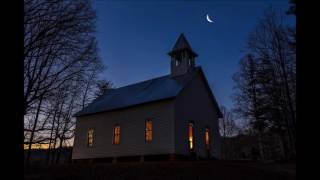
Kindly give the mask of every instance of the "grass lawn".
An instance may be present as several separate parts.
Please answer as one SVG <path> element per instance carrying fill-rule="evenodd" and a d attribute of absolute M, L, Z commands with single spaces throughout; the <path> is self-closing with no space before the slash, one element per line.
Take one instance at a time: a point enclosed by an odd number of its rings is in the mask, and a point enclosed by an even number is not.
<path fill-rule="evenodd" d="M 264 163 L 234 161 L 183 161 L 179 162 L 146 162 L 142 163 L 136 162 L 124 162 L 113 164 L 72 164 L 49 166 L 35 166 L 25 169 L 25 180 L 38 179 L 65 179 L 72 180 L 81 179 L 104 180 L 102 179 L 114 180 L 118 179 L 123 180 L 163 180 L 167 179 L 178 180 L 210 180 L 208 179 L 221 180 L 279 180 L 296 179 L 296 164 Z"/>

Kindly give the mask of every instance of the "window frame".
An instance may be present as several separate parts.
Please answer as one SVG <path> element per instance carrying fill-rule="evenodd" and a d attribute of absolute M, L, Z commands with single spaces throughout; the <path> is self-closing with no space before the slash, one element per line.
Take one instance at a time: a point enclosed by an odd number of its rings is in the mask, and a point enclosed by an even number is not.
<path fill-rule="evenodd" d="M 121 141 L 121 126 L 119 124 L 115 124 L 113 128 L 113 135 L 112 144 L 117 145 L 119 145 Z M 116 134 L 116 128 L 119 127 L 119 134 Z M 117 135 L 119 138 L 118 143 L 116 143 L 116 139 Z"/>
<path fill-rule="evenodd" d="M 145 142 L 148 143 L 152 143 L 153 139 L 153 119 L 151 118 L 149 118 L 145 120 Z M 150 122 L 151 122 L 151 130 L 148 130 L 147 127 L 147 123 Z M 147 132 L 151 132 L 151 139 L 149 139 L 151 140 L 147 139 Z"/>
<path fill-rule="evenodd" d="M 195 152 L 195 125 L 194 121 L 189 121 L 188 124 L 187 129 L 188 145 L 188 150 L 191 152 Z M 190 124 L 192 124 L 192 140 L 191 142 L 190 139 Z M 191 143 L 192 141 L 192 146 L 191 148 Z"/>
<path fill-rule="evenodd" d="M 95 132 L 94 128 L 89 128 L 87 132 L 86 145 L 87 147 L 92 148 L 94 143 L 94 137 L 95 133 L 94 130 Z M 92 132 L 91 135 L 91 143 L 89 143 L 90 141 L 89 140 L 90 136 L 89 138 L 90 132 Z"/>
<path fill-rule="evenodd" d="M 175 65 L 176 67 L 180 65 L 181 63 L 179 59 L 175 59 Z"/>
<path fill-rule="evenodd" d="M 210 139 L 211 132 L 211 128 L 208 126 L 206 126 L 205 129 L 205 149 L 208 151 L 210 151 L 211 147 L 211 137 Z M 207 136 L 208 137 L 208 141 L 207 138 Z M 207 135 L 208 132 L 208 136 Z M 208 142 L 208 145 L 207 143 Z"/>

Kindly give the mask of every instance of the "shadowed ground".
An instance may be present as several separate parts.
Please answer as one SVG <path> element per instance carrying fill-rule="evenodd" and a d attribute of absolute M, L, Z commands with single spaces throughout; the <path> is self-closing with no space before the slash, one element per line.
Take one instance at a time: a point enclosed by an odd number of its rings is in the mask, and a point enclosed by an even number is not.
<path fill-rule="evenodd" d="M 112 180 L 118 179 L 123 180 L 161 180 L 165 179 L 180 180 L 204 180 L 208 179 L 225 180 L 229 180 L 233 179 L 240 180 L 279 180 L 296 179 L 296 164 L 243 162 L 235 161 L 186 161 L 182 162 L 146 162 L 142 163 L 136 162 L 132 162 L 112 164 L 76 164 L 47 166 L 35 166 L 25 169 L 25 180 L 38 179 L 61 179 L 75 180 L 90 179 L 101 180 L 105 179 Z"/>

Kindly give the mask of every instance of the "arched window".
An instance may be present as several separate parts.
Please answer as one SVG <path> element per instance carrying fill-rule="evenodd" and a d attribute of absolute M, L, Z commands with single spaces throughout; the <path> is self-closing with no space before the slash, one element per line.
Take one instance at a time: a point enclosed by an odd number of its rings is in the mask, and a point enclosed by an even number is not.
<path fill-rule="evenodd" d="M 151 142 L 152 140 L 153 133 L 152 135 L 153 128 L 152 121 L 153 120 L 149 119 L 147 121 L 146 119 L 145 128 L 145 141 L 147 142 Z"/>
<path fill-rule="evenodd" d="M 120 125 L 116 125 L 114 128 L 113 145 L 114 144 L 120 144 Z"/>
<path fill-rule="evenodd" d="M 189 122 L 188 125 L 188 141 L 189 149 L 190 151 L 194 151 L 194 124 L 193 122 Z"/>

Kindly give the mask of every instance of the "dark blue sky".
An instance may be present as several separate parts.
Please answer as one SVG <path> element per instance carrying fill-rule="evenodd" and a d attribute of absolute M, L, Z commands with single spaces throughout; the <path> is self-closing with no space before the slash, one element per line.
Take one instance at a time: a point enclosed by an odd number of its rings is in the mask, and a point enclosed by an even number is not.
<path fill-rule="evenodd" d="M 288 0 L 261 1 L 226 1 L 155 1 L 125 1 L 95 0 L 94 7 L 97 12 L 97 38 L 100 51 L 100 55 L 107 68 L 103 75 L 103 77 L 113 82 L 115 88 L 164 75 L 169 74 L 170 70 L 170 59 L 167 54 L 173 46 L 180 33 L 184 33 L 191 46 L 199 56 L 196 60 L 196 64 L 202 66 L 212 90 L 219 104 L 232 108 L 232 103 L 231 95 L 233 85 L 232 76 L 238 69 L 238 63 L 240 59 L 244 54 L 245 43 L 248 35 L 254 28 L 259 18 L 262 17 L 264 10 L 271 5 L 278 10 L 284 15 L 284 21 L 293 22 L 292 16 L 286 16 L 285 13 L 289 6 Z M 210 23 L 206 21 L 206 16 L 207 12 L 214 19 L 215 23 Z"/>

